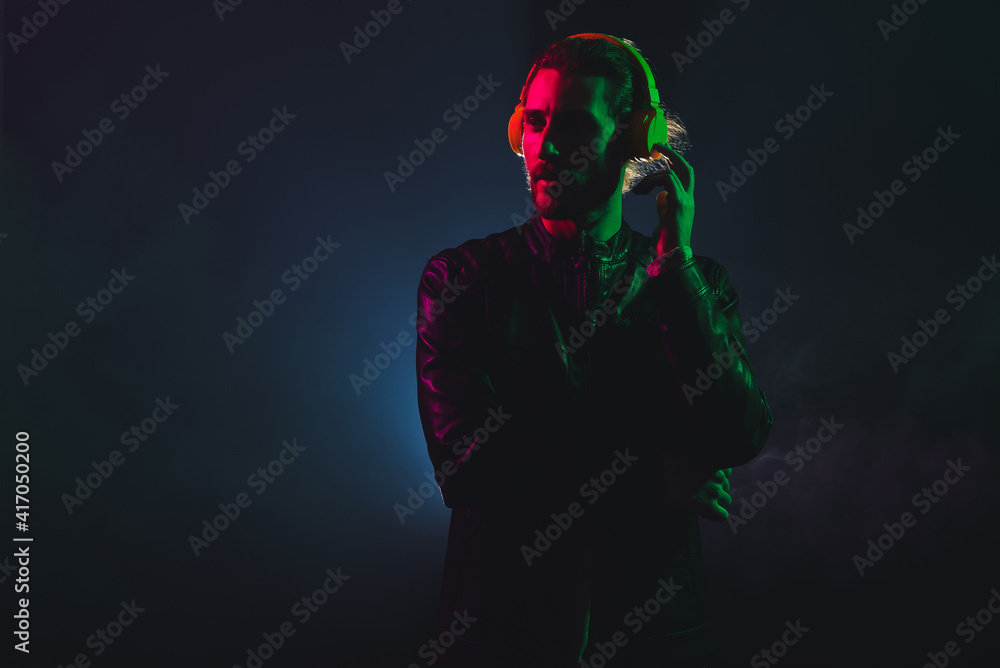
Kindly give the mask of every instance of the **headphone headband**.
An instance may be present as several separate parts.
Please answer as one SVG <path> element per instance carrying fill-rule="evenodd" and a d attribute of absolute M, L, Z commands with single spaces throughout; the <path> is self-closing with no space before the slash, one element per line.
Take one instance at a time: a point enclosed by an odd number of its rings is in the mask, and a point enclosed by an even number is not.
<path fill-rule="evenodd" d="M 631 46 L 610 35 L 599 33 L 580 33 L 567 37 L 566 39 L 576 38 L 601 39 L 616 45 L 624 49 L 631 59 L 645 75 L 647 83 L 647 98 L 651 106 L 657 106 L 659 102 L 659 96 L 651 70 L 648 64 L 638 51 Z M 522 105 L 526 103 L 526 95 L 529 84 L 538 66 L 534 64 L 521 90 L 520 101 Z"/>

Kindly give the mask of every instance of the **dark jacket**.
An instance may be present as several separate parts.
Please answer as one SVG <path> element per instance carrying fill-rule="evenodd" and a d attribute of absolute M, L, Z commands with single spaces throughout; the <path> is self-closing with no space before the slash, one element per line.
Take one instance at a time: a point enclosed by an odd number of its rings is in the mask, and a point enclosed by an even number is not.
<path fill-rule="evenodd" d="M 721 264 L 700 255 L 657 273 L 653 240 L 623 224 L 600 258 L 591 252 L 596 244 L 586 233 L 573 242 L 550 236 L 537 214 L 525 224 L 441 251 L 427 262 L 419 285 L 416 358 L 418 407 L 430 457 L 445 505 L 452 509 L 436 633 L 450 646 L 423 658 L 439 666 L 568 668 L 599 654 L 615 654 L 614 665 L 623 668 L 700 661 L 712 652 L 698 520 L 687 501 L 716 470 L 746 464 L 762 450 L 773 420 L 765 398 L 753 377 L 737 307 L 738 296 Z M 611 287 L 602 303 L 595 296 L 598 286 Z"/>

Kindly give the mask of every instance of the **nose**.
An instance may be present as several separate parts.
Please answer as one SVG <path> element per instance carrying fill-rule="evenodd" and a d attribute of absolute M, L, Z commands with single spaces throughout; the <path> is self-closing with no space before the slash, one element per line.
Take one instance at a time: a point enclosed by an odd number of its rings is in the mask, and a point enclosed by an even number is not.
<path fill-rule="evenodd" d="M 551 135 L 552 127 L 550 123 L 543 132 L 541 139 L 538 158 L 551 163 L 557 163 L 559 154 Z"/>

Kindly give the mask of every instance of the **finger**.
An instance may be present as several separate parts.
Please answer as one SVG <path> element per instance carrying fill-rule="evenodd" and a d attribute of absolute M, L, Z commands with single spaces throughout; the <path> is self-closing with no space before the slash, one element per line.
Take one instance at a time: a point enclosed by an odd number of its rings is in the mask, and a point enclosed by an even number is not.
<path fill-rule="evenodd" d="M 661 144 L 654 144 L 654 148 L 660 152 L 664 158 L 665 156 L 673 166 L 685 166 L 690 169 L 690 164 L 684 159 L 682 155 L 675 150 L 669 143 L 665 143 Z"/>
<path fill-rule="evenodd" d="M 654 147 L 670 160 L 672 167 L 669 173 L 676 173 L 679 177 L 682 184 L 685 190 L 690 190 L 694 182 L 694 172 L 692 167 L 683 157 L 667 144 L 655 144 Z"/>
<path fill-rule="evenodd" d="M 725 471 L 724 471 L 727 476 L 731 476 L 732 472 L 732 467 L 725 469 Z"/>
<path fill-rule="evenodd" d="M 729 515 L 728 510 L 719 506 L 714 505 L 709 508 L 710 514 L 707 518 L 713 521 L 723 521 L 727 519 Z"/>
<path fill-rule="evenodd" d="M 672 170 L 666 173 L 670 180 L 670 184 L 665 184 L 664 186 L 670 205 L 674 211 L 679 210 L 679 201 L 680 193 L 687 192 L 679 177 Z"/>
<path fill-rule="evenodd" d="M 730 492 L 731 488 L 731 484 L 727 476 L 722 484 L 722 488 L 727 492 Z"/>
<path fill-rule="evenodd" d="M 706 504 L 692 509 L 694 513 L 711 521 L 716 522 L 723 521 L 728 518 L 728 511 L 719 507 Z"/>
<path fill-rule="evenodd" d="M 663 221 L 668 208 L 668 194 L 664 191 L 662 191 L 658 193 L 657 192 L 656 201 L 657 216 L 659 221 Z"/>
<path fill-rule="evenodd" d="M 673 182 L 669 179 L 670 170 L 665 170 L 646 175 L 632 188 L 632 192 L 636 194 L 648 194 L 654 188 L 659 185 L 666 185 Z"/>
<path fill-rule="evenodd" d="M 732 498 L 728 492 L 720 490 L 719 497 L 719 501 L 720 505 L 723 504 L 726 506 L 730 506 L 732 503 Z"/>

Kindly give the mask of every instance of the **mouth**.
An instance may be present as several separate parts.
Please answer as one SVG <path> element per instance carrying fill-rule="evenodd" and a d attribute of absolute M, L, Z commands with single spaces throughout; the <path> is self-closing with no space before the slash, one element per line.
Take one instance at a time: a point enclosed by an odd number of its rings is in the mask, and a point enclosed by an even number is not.
<path fill-rule="evenodd" d="M 535 191 L 540 194 L 543 194 L 551 199 L 558 199 L 562 192 L 562 187 L 557 180 L 553 178 L 551 179 L 541 178 L 535 181 Z"/>

